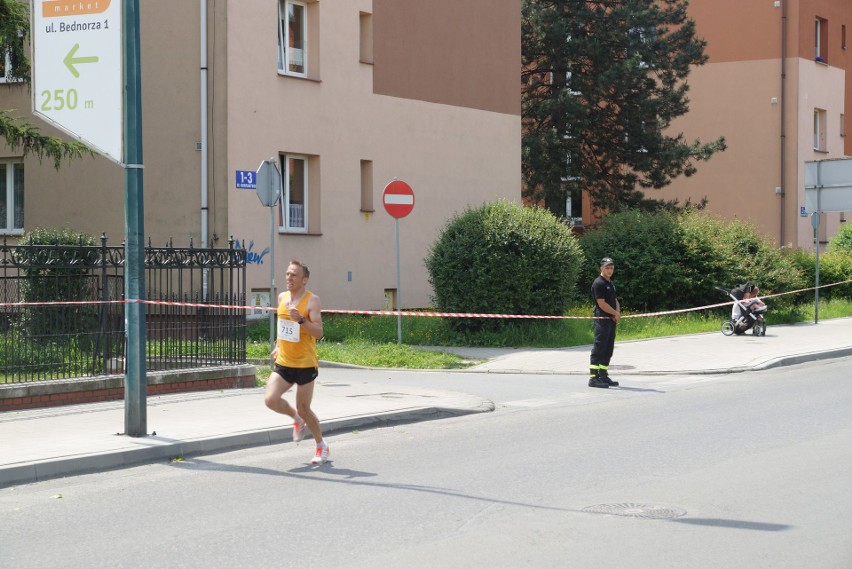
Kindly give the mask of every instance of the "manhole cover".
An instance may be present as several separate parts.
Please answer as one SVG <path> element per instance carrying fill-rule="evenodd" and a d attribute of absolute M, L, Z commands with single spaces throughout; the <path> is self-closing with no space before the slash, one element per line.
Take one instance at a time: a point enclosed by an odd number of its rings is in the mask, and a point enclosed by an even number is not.
<path fill-rule="evenodd" d="M 593 513 L 615 515 L 629 517 L 652 519 L 670 519 L 684 516 L 687 512 L 679 509 L 655 505 L 627 503 L 619 504 L 602 504 L 587 507 L 583 509 L 584 512 Z"/>

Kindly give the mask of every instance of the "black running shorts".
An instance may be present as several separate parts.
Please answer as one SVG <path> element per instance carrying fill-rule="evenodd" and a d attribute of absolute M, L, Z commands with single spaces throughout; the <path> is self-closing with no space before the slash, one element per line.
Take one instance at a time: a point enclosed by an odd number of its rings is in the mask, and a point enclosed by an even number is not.
<path fill-rule="evenodd" d="M 318 375 L 318 370 L 316 367 L 306 368 L 297 368 L 282 366 L 276 363 L 275 362 L 273 371 L 282 377 L 288 383 L 300 385 L 305 385 L 315 380 Z"/>

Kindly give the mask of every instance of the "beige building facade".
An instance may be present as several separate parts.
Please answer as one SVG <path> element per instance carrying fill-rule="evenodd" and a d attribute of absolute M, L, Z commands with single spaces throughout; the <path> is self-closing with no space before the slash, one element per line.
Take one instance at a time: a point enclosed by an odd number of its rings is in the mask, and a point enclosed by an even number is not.
<path fill-rule="evenodd" d="M 698 165 L 698 173 L 690 178 L 680 178 L 653 197 L 697 201 L 707 196 L 709 211 L 728 219 L 737 218 L 753 222 L 761 232 L 779 245 L 806 248 L 814 248 L 812 221 L 804 215 L 804 162 L 852 156 L 852 92 L 852 56 L 849 44 L 852 39 L 852 3 L 847 0 L 691 0 L 688 11 L 697 24 L 697 35 L 707 40 L 708 64 L 694 69 L 689 78 L 690 112 L 673 124 L 672 131 L 685 133 L 686 138 L 708 141 L 724 135 L 729 149 Z M 829 239 L 850 216 L 852 212 L 823 214 L 821 241 Z"/>
<path fill-rule="evenodd" d="M 272 209 L 276 286 L 281 292 L 288 258 L 299 258 L 311 267 L 311 287 L 329 309 L 382 309 L 397 292 L 394 220 L 383 208 L 382 190 L 395 177 L 408 183 L 415 192 L 414 212 L 399 221 L 402 306 L 429 307 L 432 293 L 423 259 L 444 225 L 453 214 L 498 198 L 520 202 L 520 1 L 381 0 L 319 1 L 261 0 L 200 1 L 145 0 L 140 3 L 145 214 L 145 235 L 155 244 L 228 246 L 229 237 L 248 250 L 248 286 L 258 299 L 270 289 L 270 209 L 261 204 L 244 172 L 254 172 L 263 160 L 272 158 L 283 173 L 282 200 Z M 124 174 L 121 167 L 103 158 L 77 160 L 54 171 L 52 164 L 18 154 L 0 144 L 0 164 L 23 171 L 23 189 L 8 201 L 21 220 L 0 226 L 0 233 L 11 239 L 32 228 L 66 226 L 121 242 L 124 234 Z M 65 135 L 31 117 L 29 86 L 21 84 L 0 85 L 0 108 L 12 108 L 46 134 Z"/>

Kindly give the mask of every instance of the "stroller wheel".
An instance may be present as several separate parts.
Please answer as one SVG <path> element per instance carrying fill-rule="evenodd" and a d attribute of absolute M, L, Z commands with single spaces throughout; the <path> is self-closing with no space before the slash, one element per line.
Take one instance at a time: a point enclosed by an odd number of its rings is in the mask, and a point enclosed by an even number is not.
<path fill-rule="evenodd" d="M 759 321 L 755 323 L 753 330 L 753 335 L 758 336 L 765 336 L 766 328 L 765 322 Z"/>
<path fill-rule="evenodd" d="M 735 330 L 735 326 L 734 322 L 730 320 L 727 320 L 722 323 L 721 330 L 724 336 L 729 336 L 733 335 Z"/>

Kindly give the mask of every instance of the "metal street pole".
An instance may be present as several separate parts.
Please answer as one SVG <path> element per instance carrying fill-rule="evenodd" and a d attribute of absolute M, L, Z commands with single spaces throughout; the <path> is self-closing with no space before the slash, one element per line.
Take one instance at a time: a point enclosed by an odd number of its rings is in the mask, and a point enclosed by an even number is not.
<path fill-rule="evenodd" d="M 125 298 L 128 302 L 125 306 L 125 325 L 127 341 L 125 388 L 125 434 L 132 437 L 147 436 L 146 396 L 147 388 L 146 366 L 145 305 L 133 300 L 145 300 L 144 271 L 144 220 L 141 94 L 139 9 L 139 0 L 123 0 L 123 60 L 125 89 L 124 94 L 124 156 L 125 180 Z"/>
<path fill-rule="evenodd" d="M 394 219 L 395 223 L 396 258 L 397 272 L 397 295 L 396 293 L 397 301 L 397 313 L 398 345 L 402 345 L 402 337 L 401 314 L 398 313 L 401 311 L 401 280 L 400 257 L 399 232 L 399 219 L 395 217 Z"/>
<path fill-rule="evenodd" d="M 816 185 L 816 210 L 811 217 L 812 224 L 814 231 L 815 253 L 815 287 L 814 291 L 815 295 L 814 307 L 815 311 L 814 323 L 818 324 L 819 292 L 819 270 L 820 220 L 821 209 L 820 198 L 820 194 L 822 186 L 821 181 L 821 169 L 822 161 L 817 162 Z"/>
<path fill-rule="evenodd" d="M 262 205 L 270 208 L 270 308 L 277 308 L 277 300 L 275 278 L 275 240 L 276 235 L 275 216 L 275 207 L 280 198 L 282 189 L 282 177 L 275 158 L 270 158 L 263 161 L 257 170 L 256 187 L 256 192 Z M 275 350 L 277 330 L 277 311 L 271 311 L 270 318 L 270 349 Z"/>
<path fill-rule="evenodd" d="M 273 204 L 270 208 L 270 307 L 274 307 L 276 310 L 270 312 L 270 349 L 274 350 L 276 346 L 277 300 L 275 278 L 275 210 Z"/>

